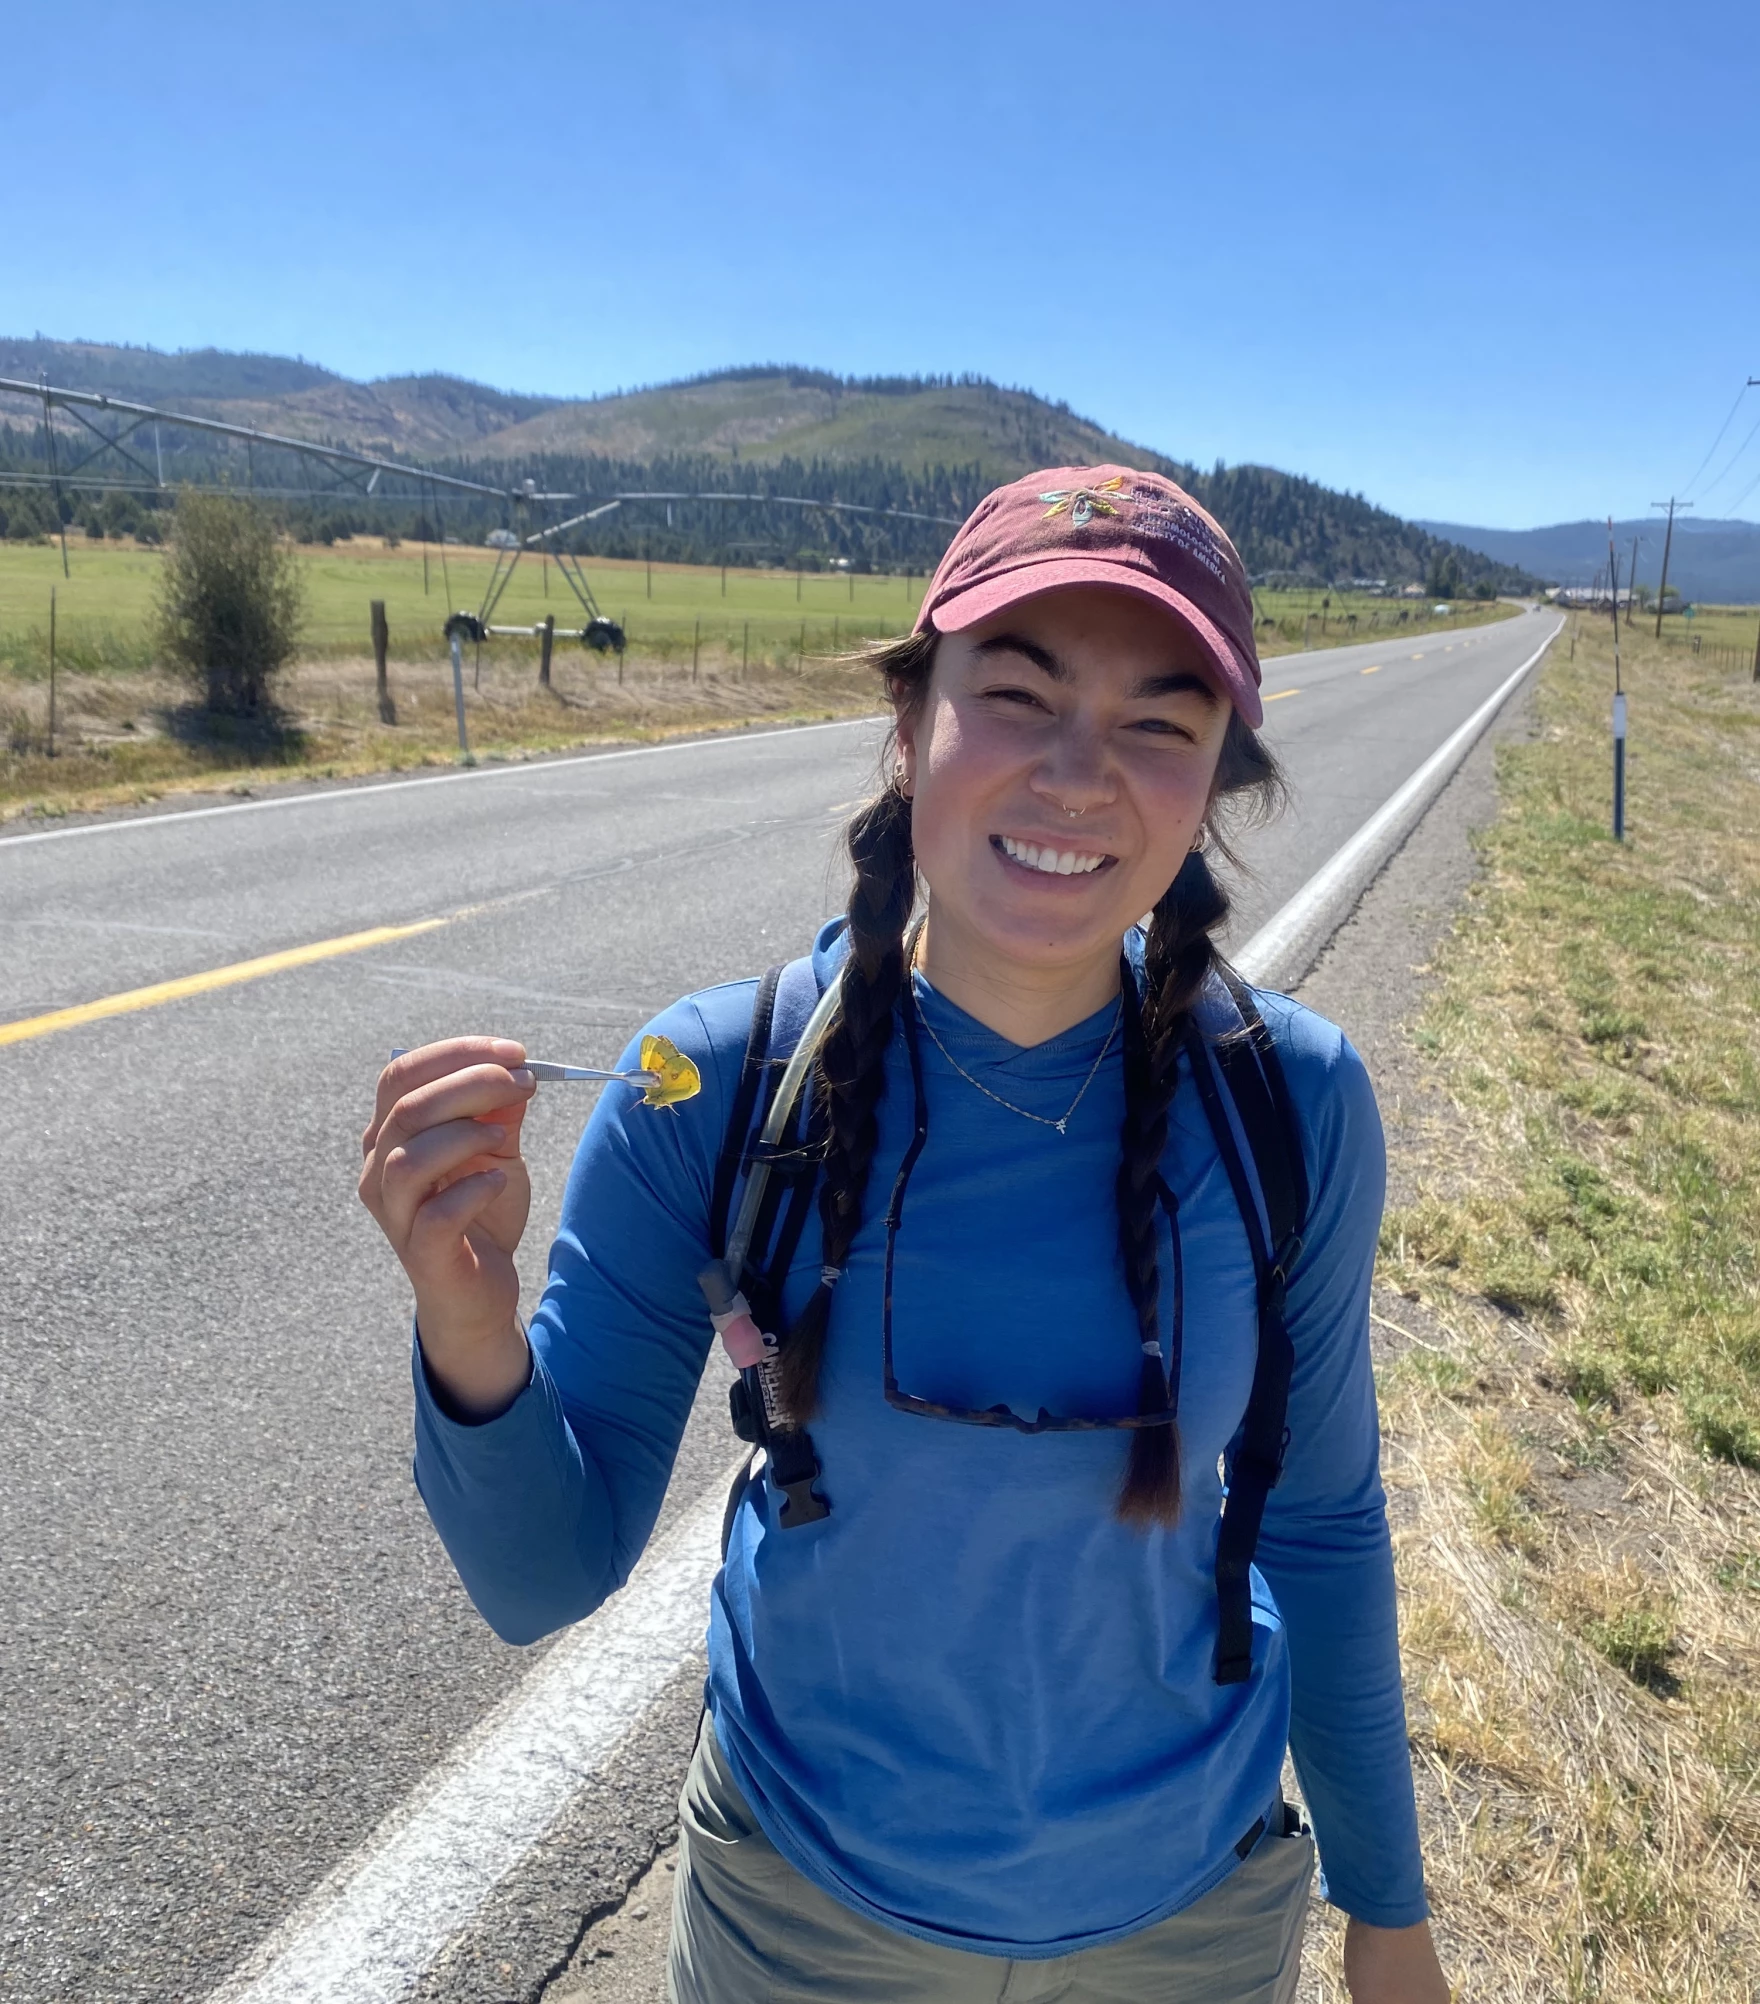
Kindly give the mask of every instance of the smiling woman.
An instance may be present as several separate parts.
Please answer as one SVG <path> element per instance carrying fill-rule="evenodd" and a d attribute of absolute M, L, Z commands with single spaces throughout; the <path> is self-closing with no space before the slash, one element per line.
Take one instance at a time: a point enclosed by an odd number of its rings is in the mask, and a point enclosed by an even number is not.
<path fill-rule="evenodd" d="M 1279 1785 L 1292 1749 L 1346 1933 L 1346 1978 L 1356 2004 L 1444 2004 L 1425 1919 L 1366 1331 L 1384 1172 L 1380 1128 L 1361 1064 L 1332 1025 L 1235 979 L 1211 944 L 1229 903 L 1210 866 L 1234 814 L 1268 810 L 1281 784 L 1265 748 L 1250 594 L 1228 539 L 1179 489 L 1154 476 L 1108 467 L 1046 471 L 989 496 L 952 542 L 910 637 L 873 656 L 896 720 L 885 785 L 849 824 L 849 908 L 787 969 L 690 996 L 650 1024 L 698 1066 L 703 1092 L 664 1117 L 611 1085 L 587 1126 L 530 1334 L 519 1321 L 514 1256 L 530 1200 L 518 1132 L 531 1084 L 519 1045 L 466 1037 L 402 1056 L 381 1078 L 360 1188 L 415 1284 L 418 1483 L 475 1602 L 505 1638 L 527 1642 L 587 1613 L 626 1580 L 653 1527 L 715 1326 L 741 1366 L 735 1416 L 766 1460 L 733 1500 L 710 1612 L 708 1710 L 683 1796 L 669 1988 L 677 2004 L 995 1998 L 1012 1970 L 1068 2000 L 1289 2000 L 1295 1992 L 1314 1847 Z"/>

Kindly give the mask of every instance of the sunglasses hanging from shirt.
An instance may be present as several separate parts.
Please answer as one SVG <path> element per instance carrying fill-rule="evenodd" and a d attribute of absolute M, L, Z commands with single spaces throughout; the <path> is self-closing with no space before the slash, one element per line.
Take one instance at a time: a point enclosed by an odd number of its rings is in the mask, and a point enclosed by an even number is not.
<path fill-rule="evenodd" d="M 764 1331 L 783 1327 L 781 1292 L 811 1209 L 825 1138 L 816 1096 L 802 1092 L 814 1055 L 835 1014 L 837 983 L 820 990 L 810 958 L 769 970 L 758 988 L 752 1029 L 710 1196 L 710 1242 L 718 1256 L 698 1275 L 715 1324 L 741 1369 L 729 1398 L 736 1433 L 755 1447 L 732 1484 L 723 1523 L 724 1558 L 734 1523 L 759 1468 L 781 1497 L 778 1522 L 784 1531 L 827 1518 L 832 1506 L 816 1487 L 822 1473 L 810 1434 L 788 1421 L 778 1390 L 780 1344 Z M 1267 1495 L 1281 1474 L 1292 1351 L 1285 1319 L 1285 1288 L 1305 1227 L 1309 1195 L 1298 1126 L 1278 1058 L 1250 992 L 1227 970 L 1220 971 L 1243 1028 L 1211 1042 L 1192 1024 L 1185 1044 L 1205 1112 L 1245 1225 L 1257 1284 L 1258 1339 L 1251 1393 L 1230 1453 L 1216 1561 L 1219 1625 L 1214 1674 L 1218 1683 L 1246 1682 L 1252 1671 L 1251 1565 Z M 1043 1411 L 1029 1421 L 1005 1405 L 981 1411 L 936 1405 L 899 1389 L 891 1366 L 891 1260 L 909 1174 L 928 1137 L 913 994 L 902 1011 L 916 1097 L 914 1133 L 888 1206 L 883 1313 L 883 1390 L 889 1405 L 923 1418 L 1036 1433 L 1118 1430 L 1175 1422 L 1172 1398 L 1165 1414 L 1064 1420 Z M 1174 1350 L 1168 1382 L 1176 1389 L 1183 1305 L 1177 1207 L 1164 1186 L 1161 1195 L 1175 1250 Z M 1135 998 L 1135 973 L 1124 963 L 1126 1010 Z M 1251 1179 L 1234 1129 L 1237 1120 L 1253 1166 Z"/>

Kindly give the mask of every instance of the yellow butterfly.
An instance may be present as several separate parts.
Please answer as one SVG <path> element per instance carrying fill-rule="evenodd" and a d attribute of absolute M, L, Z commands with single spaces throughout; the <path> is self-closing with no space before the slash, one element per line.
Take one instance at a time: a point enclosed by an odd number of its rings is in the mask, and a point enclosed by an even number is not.
<path fill-rule="evenodd" d="M 700 1075 L 695 1064 L 666 1037 L 650 1034 L 643 1037 L 640 1052 L 640 1070 L 655 1074 L 655 1082 L 644 1088 L 643 1103 L 655 1107 L 672 1107 L 697 1095 L 701 1089 Z"/>

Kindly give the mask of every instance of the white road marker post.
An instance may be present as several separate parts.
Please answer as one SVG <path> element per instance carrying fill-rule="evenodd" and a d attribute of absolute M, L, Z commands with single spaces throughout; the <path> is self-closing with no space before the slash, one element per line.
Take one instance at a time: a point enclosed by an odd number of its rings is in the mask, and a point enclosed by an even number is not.
<path fill-rule="evenodd" d="M 1619 646 L 1618 569 L 1613 536 L 1613 525 L 1611 515 L 1608 520 L 1610 562 L 1610 601 L 1612 609 L 1615 680 L 1612 727 L 1613 735 L 1613 838 L 1620 843 L 1624 840 L 1627 719 L 1626 699 L 1622 688 Z M 1633 574 L 1635 583 L 1635 543 Z"/>

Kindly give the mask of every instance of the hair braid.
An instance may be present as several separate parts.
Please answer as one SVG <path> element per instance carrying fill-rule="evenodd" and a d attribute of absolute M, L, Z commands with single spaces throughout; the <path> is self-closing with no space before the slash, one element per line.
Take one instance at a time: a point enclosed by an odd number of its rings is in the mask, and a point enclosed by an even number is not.
<path fill-rule="evenodd" d="M 1227 916 L 1230 903 L 1200 854 L 1193 851 L 1156 907 L 1148 930 L 1141 1004 L 1127 967 L 1123 999 L 1125 1105 L 1116 1196 L 1125 1280 L 1136 1314 L 1143 1355 L 1138 1407 L 1140 1417 L 1173 1412 L 1173 1400 L 1161 1352 L 1159 1316 L 1160 1277 L 1156 1220 L 1159 1176 L 1184 1027 L 1216 957 L 1211 933 Z M 1115 1512 L 1122 1521 L 1141 1526 L 1177 1523 L 1181 1497 L 1178 1423 L 1170 1416 L 1166 1424 L 1135 1430 Z"/>
<path fill-rule="evenodd" d="M 885 1086 L 884 1062 L 905 975 L 903 936 L 916 893 L 910 804 L 891 786 L 853 818 L 846 839 L 857 872 L 849 903 L 849 954 L 841 974 L 839 1007 L 818 1056 L 817 1071 L 830 1124 L 819 1193 L 824 1268 L 842 1268 L 861 1222 L 863 1203 L 878 1138 L 878 1106 Z M 804 1424 L 817 1410 L 819 1373 L 827 1334 L 832 1286 L 822 1277 L 780 1347 L 781 1392 L 792 1420 Z"/>

